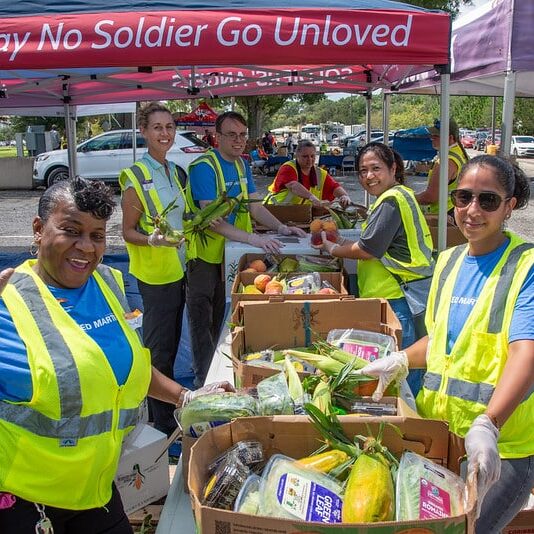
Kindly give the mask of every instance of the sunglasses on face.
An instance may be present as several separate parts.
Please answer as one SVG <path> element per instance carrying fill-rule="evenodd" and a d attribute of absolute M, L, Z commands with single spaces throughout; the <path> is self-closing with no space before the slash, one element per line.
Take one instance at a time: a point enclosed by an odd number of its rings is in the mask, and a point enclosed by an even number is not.
<path fill-rule="evenodd" d="M 454 206 L 458 208 L 465 208 L 470 205 L 474 198 L 476 197 L 479 205 L 481 209 L 488 212 L 492 212 L 497 210 L 503 201 L 509 200 L 509 198 L 503 198 L 496 193 L 485 191 L 477 194 L 470 190 L 466 189 L 457 189 L 450 192 L 450 197 Z"/>

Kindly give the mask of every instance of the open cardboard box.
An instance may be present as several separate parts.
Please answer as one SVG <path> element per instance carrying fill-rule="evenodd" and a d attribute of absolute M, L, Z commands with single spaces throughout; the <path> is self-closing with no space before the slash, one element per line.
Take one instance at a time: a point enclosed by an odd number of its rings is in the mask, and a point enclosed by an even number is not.
<path fill-rule="evenodd" d="M 345 274 L 342 272 L 319 272 L 321 282 L 328 282 L 337 291 L 338 295 L 326 294 L 294 294 L 284 293 L 281 295 L 257 294 L 247 294 L 242 292 L 243 287 L 254 283 L 256 276 L 264 273 L 243 272 L 239 272 L 235 279 L 232 288 L 231 297 L 232 309 L 235 309 L 239 301 L 279 301 L 281 296 L 286 300 L 324 300 L 336 298 L 343 295 L 347 295 Z M 288 278 L 301 274 L 311 274 L 309 273 L 288 273 Z"/>
<path fill-rule="evenodd" d="M 240 273 L 246 269 L 251 262 L 258 259 L 262 260 L 266 264 L 268 268 L 271 266 L 269 258 L 270 255 L 265 253 L 249 253 L 241 256 L 237 266 L 237 273 Z M 286 254 L 282 253 L 276 255 L 277 260 L 278 262 L 278 257 L 281 261 L 285 258 L 290 258 L 295 259 L 297 255 L 295 254 Z M 339 270 L 341 272 L 343 263 L 342 259 L 338 258 Z M 309 256 L 321 256 L 318 254 L 313 254 L 305 253 L 302 255 Z M 263 274 L 258 272 L 259 273 L 250 273 L 253 274 Z M 326 256 L 322 256 L 323 258 Z"/>
<path fill-rule="evenodd" d="M 409 534 L 429 534 L 438 533 L 456 534 L 471 533 L 474 521 L 471 503 L 466 514 L 449 518 L 415 521 L 372 523 L 361 525 L 309 523 L 301 521 L 249 515 L 207 507 L 201 504 L 201 496 L 208 478 L 207 467 L 214 458 L 239 441 L 253 439 L 261 442 L 268 457 L 278 452 L 296 458 L 308 455 L 318 448 L 320 436 L 305 417 L 276 416 L 238 419 L 228 424 L 217 427 L 200 437 L 192 448 L 189 463 L 189 484 L 193 509 L 198 531 L 206 533 L 224 532 L 228 534 L 257 534 L 261 533 L 282 534 L 293 534 L 305 532 L 309 534 L 327 534 L 335 532 L 357 534 Z M 368 434 L 368 427 L 372 434 L 376 435 L 380 421 L 390 421 L 400 429 L 402 436 L 398 435 L 393 428 L 385 427 L 383 443 L 398 457 L 404 450 L 410 450 L 426 457 L 441 465 L 448 466 L 451 455 L 448 427 L 444 422 L 396 417 L 388 418 L 367 418 L 363 422 L 350 416 L 340 418 L 347 435 Z"/>
<path fill-rule="evenodd" d="M 467 242 L 466 238 L 464 236 L 461 232 L 459 228 L 453 225 L 448 224 L 446 231 L 446 237 L 447 247 L 451 247 L 463 244 Z M 433 240 L 434 249 L 437 249 L 438 239 L 438 215 L 425 215 L 426 220 Z"/>
<path fill-rule="evenodd" d="M 292 226 L 296 226 L 305 230 L 308 230 L 312 219 L 312 208 L 311 204 L 279 205 L 269 204 L 264 205 L 268 211 L 278 219 L 281 223 Z M 255 231 L 268 231 L 270 229 L 258 223 L 255 223 Z"/>
<path fill-rule="evenodd" d="M 401 346 L 401 325 L 386 299 L 357 299 L 349 295 L 345 298 L 325 300 L 309 300 L 303 301 L 287 300 L 276 302 L 255 301 L 239 302 L 232 316 L 232 323 L 239 326 L 233 329 L 231 351 L 236 387 L 247 387 L 256 385 L 259 381 L 278 372 L 277 370 L 250 365 L 240 361 L 244 354 L 271 348 L 287 348 L 308 346 L 318 337 L 325 339 L 329 331 L 334 329 L 353 328 L 391 335 L 397 340 L 397 345 Z"/>

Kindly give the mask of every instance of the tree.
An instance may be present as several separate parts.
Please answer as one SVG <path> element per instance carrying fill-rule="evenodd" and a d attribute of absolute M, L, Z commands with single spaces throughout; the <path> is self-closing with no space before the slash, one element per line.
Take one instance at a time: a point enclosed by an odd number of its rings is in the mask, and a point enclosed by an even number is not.
<path fill-rule="evenodd" d="M 473 4 L 472 0 L 399 0 L 400 2 L 418 6 L 428 9 L 438 9 L 449 12 L 453 17 L 457 16 L 462 5 L 471 5 Z"/>

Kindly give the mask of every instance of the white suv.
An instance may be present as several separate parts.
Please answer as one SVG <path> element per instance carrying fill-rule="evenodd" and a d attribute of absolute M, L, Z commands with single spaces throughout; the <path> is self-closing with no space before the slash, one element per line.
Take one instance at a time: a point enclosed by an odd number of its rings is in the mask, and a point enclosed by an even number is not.
<path fill-rule="evenodd" d="M 77 148 L 77 174 L 89 179 L 101 179 L 108 182 L 117 182 L 121 170 L 133 164 L 132 139 L 132 130 L 114 130 L 99 135 L 81 143 Z M 34 186 L 43 185 L 47 187 L 61 180 L 69 179 L 67 150 L 55 150 L 38 155 L 34 162 L 33 171 Z M 193 131 L 177 131 L 174 145 L 167 154 L 167 158 L 177 164 L 179 174 L 184 178 L 189 164 L 201 154 L 205 152 L 209 147 L 206 143 L 199 139 Z M 136 153 L 137 159 L 146 152 L 145 138 L 137 131 L 137 148 Z"/>
<path fill-rule="evenodd" d="M 512 136 L 511 141 L 511 152 L 514 156 L 533 157 L 534 155 L 534 136 L 520 135 L 522 136 Z"/>

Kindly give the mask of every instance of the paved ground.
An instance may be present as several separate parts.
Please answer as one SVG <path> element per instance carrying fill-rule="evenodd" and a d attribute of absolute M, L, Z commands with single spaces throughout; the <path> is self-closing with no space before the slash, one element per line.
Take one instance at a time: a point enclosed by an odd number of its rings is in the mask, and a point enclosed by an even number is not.
<path fill-rule="evenodd" d="M 27 251 L 31 243 L 32 227 L 32 221 L 37 211 L 37 206 L 42 190 L 28 191 L 21 191 L 9 190 L 0 192 L 0 253 Z M 531 199 L 529 205 L 526 209 L 515 212 L 509 222 L 509 227 L 529 241 L 534 242 L 534 160 L 520 158 L 519 164 L 531 179 Z M 120 197 L 116 195 L 118 206 L 108 225 L 108 252 L 120 251 L 124 246 L 120 229 L 121 220 Z M 345 176 L 335 176 L 348 191 L 351 197 L 357 202 L 364 203 L 364 193 L 354 174 Z M 255 176 L 258 192 L 265 195 L 268 185 L 272 182 L 272 177 Z M 416 177 L 408 178 L 408 184 L 418 191 L 425 187 L 426 177 Z M 472 156 L 478 152 L 469 151 Z"/>

